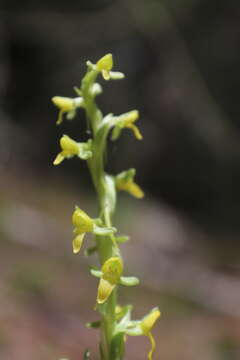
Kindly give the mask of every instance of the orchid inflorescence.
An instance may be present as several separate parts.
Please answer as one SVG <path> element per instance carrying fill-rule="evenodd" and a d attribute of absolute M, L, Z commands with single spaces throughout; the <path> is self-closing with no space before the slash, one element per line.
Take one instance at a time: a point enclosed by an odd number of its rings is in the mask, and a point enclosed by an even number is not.
<path fill-rule="evenodd" d="M 100 73 L 104 80 L 115 80 L 124 78 L 124 73 L 112 71 L 113 65 L 113 59 L 111 54 L 107 54 L 94 64 L 87 60 L 87 71 L 82 80 L 80 88 L 74 87 L 77 97 L 71 98 L 56 96 L 52 98 L 53 103 L 59 108 L 58 125 L 65 119 L 71 120 L 76 117 L 79 107 L 86 111 L 87 125 L 91 131 L 92 137 L 86 142 L 79 142 L 72 139 L 67 135 L 63 135 L 60 140 L 61 150 L 56 157 L 53 164 L 58 165 L 65 160 L 76 156 L 86 161 L 99 199 L 99 217 L 95 218 L 90 217 L 85 211 L 76 206 L 73 212 L 72 219 L 74 236 L 72 242 L 73 254 L 80 253 L 85 234 L 90 233 L 95 236 L 95 246 L 84 252 L 87 256 L 97 251 L 101 268 L 91 268 L 90 273 L 99 279 L 95 308 L 100 314 L 100 320 L 86 325 L 90 327 L 99 327 L 101 331 L 100 354 L 102 360 L 121 360 L 124 356 L 125 341 L 127 336 L 148 336 L 151 343 L 151 349 L 148 354 L 148 359 L 151 360 L 155 347 L 155 342 L 151 331 L 160 315 L 159 309 L 155 308 L 148 314 L 140 320 L 131 320 L 132 305 L 128 305 L 123 307 L 119 306 L 116 299 L 118 285 L 133 286 L 138 284 L 139 280 L 133 276 L 123 276 L 124 266 L 118 245 L 128 240 L 128 236 L 118 236 L 116 228 L 112 226 L 112 218 L 115 211 L 118 191 L 125 191 L 139 199 L 143 198 L 144 194 L 141 188 L 134 180 L 136 171 L 131 169 L 122 172 L 114 176 L 106 173 L 104 169 L 104 162 L 108 136 L 111 131 L 111 139 L 114 141 L 118 139 L 124 129 L 130 129 L 138 140 L 142 139 L 141 133 L 136 125 L 139 115 L 137 109 L 117 116 L 111 113 L 103 116 L 95 101 L 96 96 L 102 93 L 102 86 L 96 81 Z M 90 358 L 88 350 L 83 358 Z"/>

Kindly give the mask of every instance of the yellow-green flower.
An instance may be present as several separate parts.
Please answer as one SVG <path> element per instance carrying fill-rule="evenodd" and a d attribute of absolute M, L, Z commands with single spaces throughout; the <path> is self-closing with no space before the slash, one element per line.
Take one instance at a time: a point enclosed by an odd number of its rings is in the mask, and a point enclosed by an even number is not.
<path fill-rule="evenodd" d="M 101 58 L 96 64 L 97 70 L 102 72 L 102 75 L 105 80 L 109 80 L 110 78 L 110 72 L 113 66 L 113 61 L 112 54 L 107 54 Z"/>
<path fill-rule="evenodd" d="M 118 184 L 117 189 L 121 191 L 121 190 L 125 191 L 129 193 L 133 196 L 139 199 L 143 198 L 144 197 L 144 193 L 140 187 L 132 180 L 128 180 L 130 181 L 119 183 L 119 186 Z"/>
<path fill-rule="evenodd" d="M 113 59 L 112 54 L 109 53 L 104 56 L 99 60 L 97 61 L 96 65 L 96 69 L 101 72 L 103 77 L 106 80 L 115 79 L 117 79 L 115 80 L 124 78 L 124 74 L 120 72 L 113 72 L 111 71 L 113 67 Z"/>
<path fill-rule="evenodd" d="M 78 207 L 76 206 L 75 210 L 73 213 L 72 218 L 72 222 L 75 228 L 75 233 L 81 233 L 92 232 L 94 223 L 93 219 L 88 216 L 85 212 Z"/>
<path fill-rule="evenodd" d="M 116 186 L 117 190 L 121 191 L 125 191 L 129 193 L 133 196 L 139 199 L 143 198 L 144 197 L 144 193 L 140 187 L 140 186 L 135 183 L 134 181 L 135 173 L 135 169 L 129 169 L 128 171 L 124 171 L 118 175 L 116 177 Z"/>
<path fill-rule="evenodd" d="M 77 142 L 72 139 L 69 136 L 65 135 L 64 134 L 60 140 L 60 144 L 62 151 L 58 154 L 53 163 L 54 165 L 58 165 L 66 158 L 70 158 L 74 156 L 74 155 L 78 155 L 79 151 L 79 147 Z"/>
<path fill-rule="evenodd" d="M 86 232 L 91 232 L 93 231 L 94 221 L 82 210 L 78 207 L 77 206 L 72 216 L 72 222 L 74 226 L 74 232 L 76 236 L 73 240 L 72 244 L 73 246 L 73 253 L 75 254 L 79 252 L 81 248 L 83 240 L 84 237 Z"/>
<path fill-rule="evenodd" d="M 152 360 L 152 356 L 154 351 L 155 351 L 156 345 L 155 341 L 151 332 L 156 322 L 160 316 L 161 314 L 158 308 L 155 308 L 141 320 L 136 320 L 138 321 L 131 320 L 130 314 L 131 308 L 129 311 L 120 321 L 117 326 L 119 329 L 119 331 L 125 331 L 126 334 L 130 336 L 140 336 L 144 335 L 149 337 L 151 344 L 151 349 L 148 354 L 148 360 Z"/>
<path fill-rule="evenodd" d="M 88 232 L 92 233 L 99 236 L 105 236 L 113 233 L 116 232 L 116 228 L 110 227 L 99 226 L 99 219 L 93 219 L 89 217 L 86 213 L 78 207 L 76 206 L 75 210 L 73 213 L 72 217 L 72 221 L 74 228 L 73 232 L 76 235 L 72 242 L 73 249 L 73 253 L 76 254 L 80 251 L 83 241 L 85 234 Z"/>
<path fill-rule="evenodd" d="M 138 128 L 135 124 L 139 117 L 139 113 L 137 110 L 133 110 L 129 112 L 122 115 L 117 118 L 115 128 L 113 129 L 112 136 L 112 140 L 117 140 L 120 135 L 123 128 L 128 128 L 132 130 L 135 136 L 138 140 L 142 140 L 143 137 Z"/>
<path fill-rule="evenodd" d="M 54 105 L 58 107 L 60 111 L 59 112 L 57 123 L 59 125 L 62 121 L 64 112 L 65 113 L 67 113 L 67 117 L 68 119 L 72 119 L 75 116 L 76 108 L 81 107 L 83 104 L 83 99 L 82 97 L 72 98 L 58 96 L 54 96 L 51 101 L 55 104 Z"/>
<path fill-rule="evenodd" d="M 123 268 L 122 260 L 118 257 L 111 257 L 103 264 L 102 269 L 102 275 L 100 279 L 98 290 L 97 301 L 98 304 L 102 304 L 108 299 L 116 285 L 119 283 Z"/>
<path fill-rule="evenodd" d="M 64 159 L 69 158 L 70 158 L 76 155 L 82 159 L 85 160 L 91 157 L 92 156 L 91 147 L 91 142 L 85 143 L 79 143 L 70 138 L 68 135 L 63 135 L 61 139 L 60 140 L 60 146 L 62 150 L 57 156 L 54 161 L 53 164 L 55 165 L 59 165 Z"/>
<path fill-rule="evenodd" d="M 161 314 L 158 308 L 154 308 L 149 314 L 144 317 L 140 324 L 141 330 L 142 328 L 143 335 L 145 335 L 149 337 L 151 344 L 151 349 L 149 353 L 148 354 L 148 359 L 151 360 L 152 360 L 152 356 L 154 351 L 155 351 L 156 345 L 154 338 L 151 332 L 156 322 L 160 316 Z"/>

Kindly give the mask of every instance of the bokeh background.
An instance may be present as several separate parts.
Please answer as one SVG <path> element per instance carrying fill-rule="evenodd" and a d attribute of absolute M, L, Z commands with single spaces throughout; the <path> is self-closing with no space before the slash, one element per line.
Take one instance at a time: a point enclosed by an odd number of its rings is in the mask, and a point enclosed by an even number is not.
<path fill-rule="evenodd" d="M 51 163 L 59 150 L 58 140 L 64 132 L 78 140 L 86 138 L 84 115 L 80 112 L 77 122 L 64 122 L 61 127 L 56 127 L 57 110 L 49 101 L 53 95 L 73 96 L 73 86 L 78 85 L 84 73 L 86 60 L 97 61 L 104 53 L 114 53 L 115 69 L 126 73 L 126 80 L 106 83 L 104 94 L 97 99 L 105 113 L 112 112 L 119 114 L 135 108 L 140 109 L 141 117 L 139 124 L 145 140 L 138 142 L 126 130 L 118 143 L 110 144 L 107 167 L 113 174 L 133 166 L 137 169 L 137 181 L 145 189 L 146 197 L 143 201 L 135 200 L 124 194 L 120 196 L 115 222 L 121 232 L 131 235 L 131 241 L 123 245 L 127 273 L 141 277 L 141 287 L 121 289 L 120 302 L 135 304 L 134 317 L 141 317 L 157 304 L 163 312 L 162 318 L 154 331 L 158 344 L 155 358 L 165 360 L 236 360 L 240 358 L 240 245 L 239 241 L 240 161 L 239 105 L 240 83 L 240 5 L 238 1 L 202 0 L 68 0 L 31 0 L 20 1 L 1 1 L 0 12 L 0 274 L 0 356 L 2 360 L 82 359 L 85 348 L 90 348 L 93 359 L 97 359 L 97 332 L 85 328 L 86 321 L 96 320 L 95 304 L 97 280 L 89 275 L 87 264 L 97 264 L 97 259 L 71 255 L 71 216 L 75 203 L 94 216 L 97 211 L 94 194 L 85 164 L 74 159 L 54 168 Z M 144 360 L 149 346 L 147 338 L 128 338 L 126 360 Z"/>

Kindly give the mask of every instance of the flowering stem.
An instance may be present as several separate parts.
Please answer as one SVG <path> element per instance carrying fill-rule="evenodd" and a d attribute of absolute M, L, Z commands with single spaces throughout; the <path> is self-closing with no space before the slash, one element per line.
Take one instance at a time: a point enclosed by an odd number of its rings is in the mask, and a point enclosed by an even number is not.
<path fill-rule="evenodd" d="M 75 117 L 77 108 L 82 107 L 86 112 L 88 130 L 93 136 L 86 142 L 76 142 L 67 135 L 63 135 L 60 141 L 61 151 L 54 160 L 53 164 L 58 165 L 65 159 L 77 156 L 82 160 L 86 160 L 98 198 L 99 215 L 97 219 L 92 218 L 77 206 L 72 216 L 72 220 L 74 227 L 73 251 L 75 255 L 80 251 L 85 233 L 89 232 L 96 235 L 96 246 L 88 250 L 89 254 L 97 250 L 102 270 L 91 269 L 91 274 L 100 278 L 98 289 L 96 308 L 99 312 L 102 319 L 98 322 L 90 323 L 90 327 L 100 327 L 101 335 L 100 350 L 101 360 L 122 360 L 124 355 L 125 341 L 126 335 L 133 336 L 147 336 L 151 342 L 151 348 L 147 359 L 152 360 L 152 355 L 155 348 L 155 343 L 151 331 L 161 313 L 156 307 L 141 320 L 135 321 L 131 320 L 132 305 L 117 306 L 117 292 L 118 284 L 129 286 L 136 286 L 140 281 L 135 277 L 122 276 L 123 270 L 123 264 L 118 244 L 129 239 L 125 236 L 115 236 L 116 228 L 112 226 L 112 219 L 115 211 L 117 198 L 117 191 L 125 191 L 139 199 L 143 198 L 144 194 L 140 187 L 134 181 L 135 169 L 126 170 L 114 176 L 106 173 L 104 169 L 104 163 L 106 151 L 107 138 L 111 130 L 111 140 L 117 140 L 123 129 L 130 129 L 139 141 L 143 138 L 135 123 L 139 116 L 138 110 L 133 110 L 118 116 L 110 114 L 103 117 L 102 113 L 95 102 L 95 97 L 102 92 L 101 86 L 95 81 L 100 72 L 105 80 L 116 79 L 122 79 L 125 74 L 111 71 L 113 66 L 112 54 L 107 54 L 95 64 L 87 62 L 88 70 L 81 83 L 81 89 L 75 88 L 78 98 L 69 98 L 57 96 L 53 97 L 53 103 L 60 109 L 57 124 L 62 123 L 64 113 L 67 119 L 71 120 Z M 84 356 L 85 360 L 90 356 Z"/>

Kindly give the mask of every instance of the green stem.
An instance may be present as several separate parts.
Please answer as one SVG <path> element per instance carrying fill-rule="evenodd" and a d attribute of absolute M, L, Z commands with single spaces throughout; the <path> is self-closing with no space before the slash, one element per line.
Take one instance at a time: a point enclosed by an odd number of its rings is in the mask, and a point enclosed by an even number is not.
<path fill-rule="evenodd" d="M 89 70 L 83 79 L 81 88 L 85 104 L 86 113 L 89 125 L 92 130 L 93 136 L 92 150 L 93 154 L 91 159 L 88 160 L 88 164 L 94 185 L 98 195 L 100 217 L 104 226 L 108 227 L 112 226 L 112 218 L 113 214 L 106 205 L 107 193 L 106 193 L 108 186 L 106 179 L 106 175 L 104 171 L 104 156 L 106 141 L 106 137 L 104 133 L 97 133 L 102 119 L 102 115 L 95 102 L 91 90 L 92 86 L 96 79 L 98 72 L 94 70 Z M 115 318 L 115 310 L 117 302 L 117 289 L 115 288 L 106 302 L 102 305 L 98 305 L 98 308 L 101 314 L 102 319 L 101 334 L 101 338 L 102 360 L 116 360 L 111 357 L 111 342 L 114 335 L 115 327 L 116 323 Z M 99 260 L 102 266 L 107 259 L 119 253 L 119 250 L 114 240 L 114 236 L 97 236 L 96 238 Z"/>
<path fill-rule="evenodd" d="M 102 315 L 102 325 L 101 329 L 102 333 L 101 337 L 102 339 L 102 345 L 104 357 L 103 360 L 115 360 L 110 358 L 110 348 L 115 328 L 115 313 L 117 292 L 116 287 L 113 292 L 108 299 L 105 304 L 99 305 L 99 309 Z M 98 254 L 101 265 L 103 265 L 105 261 L 114 255 L 115 251 L 114 252 L 115 245 L 113 241 L 112 236 L 108 236 L 102 237 L 97 237 L 97 242 Z M 105 198 L 104 189 L 106 188 L 105 179 L 105 174 L 102 168 L 102 173 L 99 179 L 98 187 L 99 193 L 98 192 L 99 199 L 99 203 L 101 218 L 104 226 L 110 227 L 112 224 L 110 215 L 104 207 L 105 205 Z M 94 153 L 93 158 L 94 160 Z"/>
<path fill-rule="evenodd" d="M 91 92 L 91 88 L 95 81 L 98 75 L 98 72 L 93 70 L 88 70 L 88 71 L 82 81 L 81 85 L 82 93 L 85 103 L 86 114 L 87 118 L 88 128 L 92 127 L 93 135 L 95 135 L 97 131 L 98 126 L 102 119 L 102 114 L 98 107 L 97 106 L 93 98 L 93 96 Z"/>

